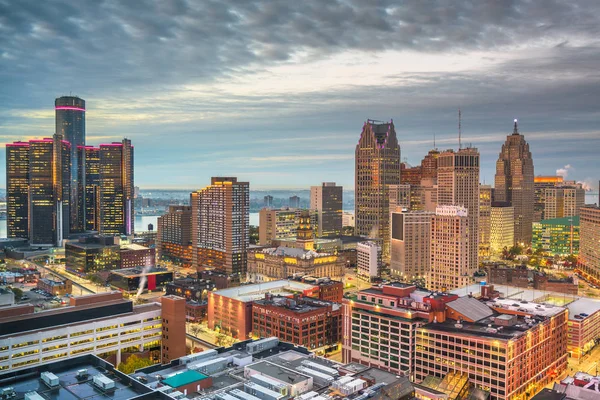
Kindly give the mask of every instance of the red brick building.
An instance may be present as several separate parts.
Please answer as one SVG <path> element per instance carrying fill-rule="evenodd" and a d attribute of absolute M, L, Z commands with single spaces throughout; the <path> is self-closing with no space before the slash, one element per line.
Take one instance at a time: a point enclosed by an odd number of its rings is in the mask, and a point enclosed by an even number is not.
<path fill-rule="evenodd" d="M 277 337 L 281 340 L 305 347 L 312 350 L 321 347 L 335 345 L 342 341 L 342 312 L 340 304 L 297 295 L 291 298 L 266 294 L 264 299 L 254 301 L 252 308 L 252 336 L 257 337 Z"/>
<path fill-rule="evenodd" d="M 181 297 L 171 295 L 161 296 L 162 320 L 162 351 L 161 358 L 163 364 L 168 364 L 172 360 L 177 359 L 186 355 L 186 341 L 181 339 L 185 337 L 186 309 L 185 311 L 186 300 Z"/>
<path fill-rule="evenodd" d="M 72 282 L 69 280 L 61 281 L 57 281 L 44 278 L 37 281 L 37 288 L 45 291 L 55 296 L 62 296 L 66 294 L 71 294 L 72 290 Z"/>
<path fill-rule="evenodd" d="M 122 245 L 120 250 L 121 264 L 121 269 L 140 267 L 151 267 L 155 266 L 155 248 L 150 248 L 136 244 Z"/>

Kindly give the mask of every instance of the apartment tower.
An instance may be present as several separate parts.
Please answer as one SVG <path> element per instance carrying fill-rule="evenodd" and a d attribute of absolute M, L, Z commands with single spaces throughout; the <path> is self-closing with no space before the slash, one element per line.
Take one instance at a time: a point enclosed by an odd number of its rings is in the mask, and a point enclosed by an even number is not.
<path fill-rule="evenodd" d="M 62 135 L 64 140 L 70 143 L 70 170 L 71 174 L 70 179 L 70 216 L 65 216 L 65 218 L 70 219 L 70 229 L 73 231 L 84 231 L 84 221 L 81 213 L 83 209 L 79 204 L 81 197 L 79 193 L 80 186 L 78 182 L 79 176 L 80 162 L 78 148 L 85 145 L 86 135 L 85 119 L 86 107 L 85 100 L 75 96 L 63 96 L 55 99 L 55 133 Z"/>
<path fill-rule="evenodd" d="M 238 182 L 236 177 L 213 177 L 210 185 L 191 194 L 192 220 L 192 265 L 197 269 L 214 268 L 222 270 L 229 274 L 245 275 L 247 267 L 247 250 L 249 243 L 249 182 Z"/>
<path fill-rule="evenodd" d="M 318 211 L 317 237 L 328 237 L 341 235 L 342 227 L 343 190 L 342 186 L 336 186 L 335 182 L 323 182 L 321 186 L 311 186 L 310 201 L 310 209 Z"/>
<path fill-rule="evenodd" d="M 465 207 L 455 206 L 438 206 L 432 220 L 431 229 L 431 242 L 430 246 L 431 264 L 427 282 L 427 289 L 446 292 L 456 288 L 466 286 L 472 283 L 473 275 L 478 270 L 478 265 L 471 262 L 472 256 L 472 235 L 477 236 L 477 231 L 470 229 L 469 211 Z"/>
<path fill-rule="evenodd" d="M 513 133 L 507 137 L 506 141 L 503 145 L 496 165 L 495 186 L 495 201 L 507 203 L 513 207 L 515 212 L 514 240 L 518 243 L 531 243 L 532 237 L 532 228 L 534 209 L 534 168 L 532 156 L 528 144 L 518 131 L 517 120 L 515 119 Z"/>
<path fill-rule="evenodd" d="M 466 208 L 468 223 L 468 254 L 466 271 L 475 271 L 478 266 L 478 238 L 479 216 L 479 186 L 480 156 L 477 148 L 462 148 L 457 151 L 449 150 L 441 152 L 438 158 L 437 195 L 437 205 L 442 206 L 457 206 Z"/>
<path fill-rule="evenodd" d="M 431 261 L 430 248 L 432 218 L 434 213 L 422 211 L 418 212 L 412 212 L 397 210 L 391 212 L 391 252 L 390 271 L 392 275 L 406 281 L 411 281 L 425 277 L 429 274 Z"/>
<path fill-rule="evenodd" d="M 191 206 L 170 205 L 167 213 L 157 218 L 157 231 L 156 246 L 159 259 L 169 259 L 180 263 L 185 267 L 190 267 L 192 263 L 192 239 L 191 235 L 192 229 L 192 210 Z"/>
<path fill-rule="evenodd" d="M 129 139 L 124 138 L 122 142 L 114 142 L 110 144 L 101 144 L 99 148 L 100 190 L 99 197 L 100 233 L 108 235 L 131 235 L 134 231 L 134 207 L 133 203 L 134 191 L 134 164 L 133 147 Z"/>
<path fill-rule="evenodd" d="M 30 148 L 28 142 L 16 142 L 6 144 L 6 181 L 7 211 L 7 238 L 29 238 L 28 208 L 29 188 L 29 158 Z"/>
<path fill-rule="evenodd" d="M 400 185 L 400 147 L 397 139 L 393 121 L 387 123 L 371 120 L 367 120 L 364 124 L 359 141 L 356 147 L 355 160 L 355 234 L 383 239 L 383 258 L 389 258 L 389 185 Z"/>

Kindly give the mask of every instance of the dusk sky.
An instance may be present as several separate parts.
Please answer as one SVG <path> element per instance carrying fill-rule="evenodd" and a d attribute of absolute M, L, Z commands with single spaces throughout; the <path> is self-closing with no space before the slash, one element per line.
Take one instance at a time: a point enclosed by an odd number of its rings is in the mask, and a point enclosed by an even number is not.
<path fill-rule="evenodd" d="M 512 1 L 506 0 L 444 1 L 306 0 L 284 1 L 224 0 L 116 1 L 0 0 L 0 143 L 50 136 L 54 133 L 54 98 L 71 93 L 87 100 L 87 144 L 96 144 L 130 138 L 135 146 L 135 181 L 142 188 L 199 188 L 210 183 L 210 176 L 227 175 L 250 181 L 251 188 L 302 188 L 330 180 L 354 189 L 354 151 L 365 119 L 394 120 L 403 158 L 416 165 L 433 145 L 434 133 L 438 149 L 458 148 L 457 109 L 462 109 L 463 142 L 479 148 L 482 158 L 481 180 L 491 184 L 500 147 L 516 118 L 533 154 L 536 174 L 554 174 L 561 168 L 572 179 L 588 182 L 597 188 L 600 145 L 600 3 L 596 1 Z M 1 162 L 1 187 L 5 186 L 5 161 Z"/>

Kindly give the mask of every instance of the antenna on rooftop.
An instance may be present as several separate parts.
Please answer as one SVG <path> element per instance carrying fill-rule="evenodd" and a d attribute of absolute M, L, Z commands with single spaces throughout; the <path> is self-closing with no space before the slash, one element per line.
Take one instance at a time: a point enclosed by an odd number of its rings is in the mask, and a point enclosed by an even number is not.
<path fill-rule="evenodd" d="M 463 148 L 462 147 L 461 136 L 462 133 L 461 128 L 461 110 L 459 106 L 458 111 L 458 125 L 459 143 L 459 149 Z"/>
<path fill-rule="evenodd" d="M 433 149 L 436 149 L 436 137 L 434 132 L 433 135 Z"/>

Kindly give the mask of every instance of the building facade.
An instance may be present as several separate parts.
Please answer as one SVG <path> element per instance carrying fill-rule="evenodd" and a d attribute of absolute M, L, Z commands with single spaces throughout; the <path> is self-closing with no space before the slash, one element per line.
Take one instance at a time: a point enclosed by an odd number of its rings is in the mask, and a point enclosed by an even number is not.
<path fill-rule="evenodd" d="M 307 212 L 307 210 L 295 209 L 288 208 L 276 209 L 263 208 L 259 212 L 259 245 L 271 245 L 275 241 L 295 238 L 297 234 L 297 230 L 302 212 Z M 314 210 L 309 210 L 310 215 L 311 225 L 314 231 L 318 231 L 318 211 Z"/>
<path fill-rule="evenodd" d="M 123 141 L 109 144 L 101 144 L 99 152 L 100 160 L 100 192 L 99 197 L 100 233 L 108 235 L 130 235 L 134 233 L 134 207 L 133 203 L 134 193 L 134 150 L 129 139 L 123 139 Z"/>
<path fill-rule="evenodd" d="M 136 354 L 161 361 L 161 344 L 172 347 L 174 343 L 185 343 L 185 325 L 180 330 L 170 329 L 169 339 L 162 337 L 161 304 L 151 303 L 134 307 L 132 302 L 123 300 L 121 293 L 113 292 L 75 298 L 71 299 L 71 307 L 33 313 L 33 307 L 21 306 L 3 309 L 0 313 L 0 369 L 14 371 L 56 360 L 64 360 L 78 355 L 93 354 L 117 364 L 121 362 L 121 358 L 128 354 Z M 184 335 L 177 335 L 181 330 Z"/>
<path fill-rule="evenodd" d="M 79 146 L 78 149 L 78 204 L 79 210 L 76 218 L 72 226 L 79 231 L 100 231 L 100 212 L 99 208 L 100 182 L 100 149 L 92 146 Z"/>
<path fill-rule="evenodd" d="M 29 239 L 30 243 L 38 245 L 62 246 L 63 240 L 70 231 L 70 201 L 71 193 L 70 180 L 71 176 L 70 165 L 70 145 L 60 134 L 56 134 L 51 138 L 7 144 L 6 174 L 7 184 L 7 236 L 11 238 L 23 237 Z"/>
<path fill-rule="evenodd" d="M 342 227 L 343 197 L 343 190 L 342 186 L 336 186 L 335 182 L 323 182 L 321 186 L 311 186 L 310 203 L 310 209 L 318 211 L 317 234 L 318 237 L 328 237 L 341 235 Z"/>
<path fill-rule="evenodd" d="M 561 176 L 534 176 L 534 221 L 539 221 L 547 218 L 544 216 L 545 203 L 545 190 L 548 188 L 553 188 L 562 184 L 565 179 Z"/>
<path fill-rule="evenodd" d="M 589 298 L 580 298 L 566 305 L 569 311 L 567 343 L 567 349 L 570 356 L 577 359 L 581 358 L 595 348 L 600 338 L 600 301 Z"/>
<path fill-rule="evenodd" d="M 29 162 L 30 150 L 28 142 L 16 142 L 6 144 L 6 176 L 7 238 L 29 238 L 29 216 L 28 212 L 29 208 Z"/>
<path fill-rule="evenodd" d="M 432 218 L 434 214 L 429 212 L 396 212 L 391 212 L 391 256 L 390 271 L 392 276 L 409 281 L 425 277 L 429 274 L 431 262 L 430 250 Z"/>
<path fill-rule="evenodd" d="M 65 269 L 70 272 L 77 275 L 82 276 L 104 270 L 112 270 L 121 268 L 120 246 L 117 240 L 113 237 L 91 237 L 89 238 L 81 239 L 77 242 L 69 242 L 65 244 Z"/>
<path fill-rule="evenodd" d="M 70 178 L 70 191 L 69 195 L 70 205 L 70 215 L 65 216 L 70 222 L 70 230 L 75 231 L 80 231 L 83 224 L 83 217 L 81 213 L 82 209 L 79 203 L 81 198 L 79 190 L 80 189 L 79 172 L 82 162 L 78 148 L 85 145 L 86 137 L 86 128 L 85 119 L 86 107 L 85 100 L 75 96 L 63 96 L 55 99 L 55 133 L 63 136 L 64 140 L 70 143 Z"/>
<path fill-rule="evenodd" d="M 163 259 L 167 259 L 181 264 L 185 267 L 190 267 L 192 264 L 192 239 L 191 235 L 192 229 L 192 210 L 191 206 L 169 206 L 167 213 L 157 218 L 157 228 L 156 249 L 159 260 Z"/>
<path fill-rule="evenodd" d="M 427 287 L 432 290 L 438 290 L 445 291 L 469 285 L 473 281 L 473 276 L 478 268 L 477 264 L 473 265 L 470 261 L 472 240 L 471 239 L 472 234 L 477 235 L 477 231 L 470 230 L 469 224 L 470 220 L 468 216 L 469 212 L 466 208 L 457 206 L 438 206 L 436 213 L 432 220 L 430 249 L 431 262 L 430 271 L 427 277 Z"/>
<path fill-rule="evenodd" d="M 236 177 L 212 177 L 211 185 L 191 194 L 192 222 L 192 265 L 197 269 L 208 267 L 219 269 L 229 274 L 235 273 L 241 276 L 245 274 L 247 269 L 247 250 L 249 243 L 249 182 L 238 182 Z"/>
<path fill-rule="evenodd" d="M 429 323 L 419 328 L 416 335 L 415 382 L 422 382 L 427 376 L 441 378 L 450 373 L 466 373 L 472 385 L 489 393 L 491 399 L 497 400 L 512 399 L 526 399 L 552 381 L 567 368 L 567 325 L 568 313 L 566 309 L 561 307 L 543 307 L 537 312 L 535 303 L 529 303 L 528 308 L 510 306 L 514 301 L 509 298 L 502 302 L 502 307 L 491 307 L 497 314 L 472 322 L 461 320 L 442 323 Z"/>
<path fill-rule="evenodd" d="M 474 148 L 462 148 L 456 152 L 449 150 L 441 152 L 438 158 L 437 195 L 437 204 L 441 206 L 455 206 L 464 207 L 467 211 L 468 230 L 467 269 L 475 271 L 478 266 L 478 238 L 479 216 L 479 183 L 480 159 L 479 152 Z"/>
<path fill-rule="evenodd" d="M 514 239 L 516 243 L 531 243 L 532 235 L 532 226 L 534 210 L 534 165 L 529 145 L 525 140 L 523 135 L 518 132 L 517 120 L 515 119 L 513 133 L 507 137 L 506 141 L 503 145 L 496 166 L 494 201 L 507 203 L 514 208 Z"/>
<path fill-rule="evenodd" d="M 490 255 L 490 241 L 491 219 L 492 195 L 493 191 L 491 185 L 480 185 L 479 196 L 479 255 L 480 259 L 488 258 Z"/>
<path fill-rule="evenodd" d="M 289 342 L 313 350 L 324 347 L 334 346 L 342 341 L 342 312 L 340 304 L 319 300 L 309 297 L 303 297 L 297 296 L 290 298 L 283 296 L 272 296 L 267 294 L 264 299 L 254 301 L 252 307 L 252 336 L 256 338 L 270 337 L 274 336 L 283 341 Z"/>
<path fill-rule="evenodd" d="M 551 255 L 576 255 L 579 253 L 580 237 L 580 216 L 575 216 L 534 222 L 533 227 L 533 235 L 532 248 L 536 249 L 540 248 Z"/>
<path fill-rule="evenodd" d="M 400 185 L 400 147 L 397 139 L 393 121 L 386 123 L 381 123 L 371 120 L 366 120 L 355 153 L 355 235 L 383 239 L 383 258 L 389 257 L 389 185 Z"/>
<path fill-rule="evenodd" d="M 591 206 L 581 207 L 580 220 L 580 240 L 579 263 L 579 269 L 586 277 L 591 278 L 595 283 L 600 283 L 600 248 L 597 243 L 600 243 L 600 208 Z"/>
<path fill-rule="evenodd" d="M 381 269 L 382 265 L 381 254 L 381 247 L 374 242 L 370 241 L 371 242 L 365 242 L 357 243 L 356 247 L 357 257 L 357 276 L 361 279 L 370 282 L 381 276 Z"/>
<path fill-rule="evenodd" d="M 505 248 L 509 249 L 515 244 L 514 233 L 515 229 L 514 228 L 515 220 L 514 207 L 509 205 L 509 203 L 502 203 L 494 202 L 491 207 L 490 222 L 490 253 L 497 256 L 502 254 L 502 252 Z"/>
<path fill-rule="evenodd" d="M 562 185 L 557 187 L 545 189 L 544 212 L 544 219 L 553 219 L 567 217 L 579 216 L 581 207 L 585 206 L 585 191 L 581 184 L 566 185 Z"/>

